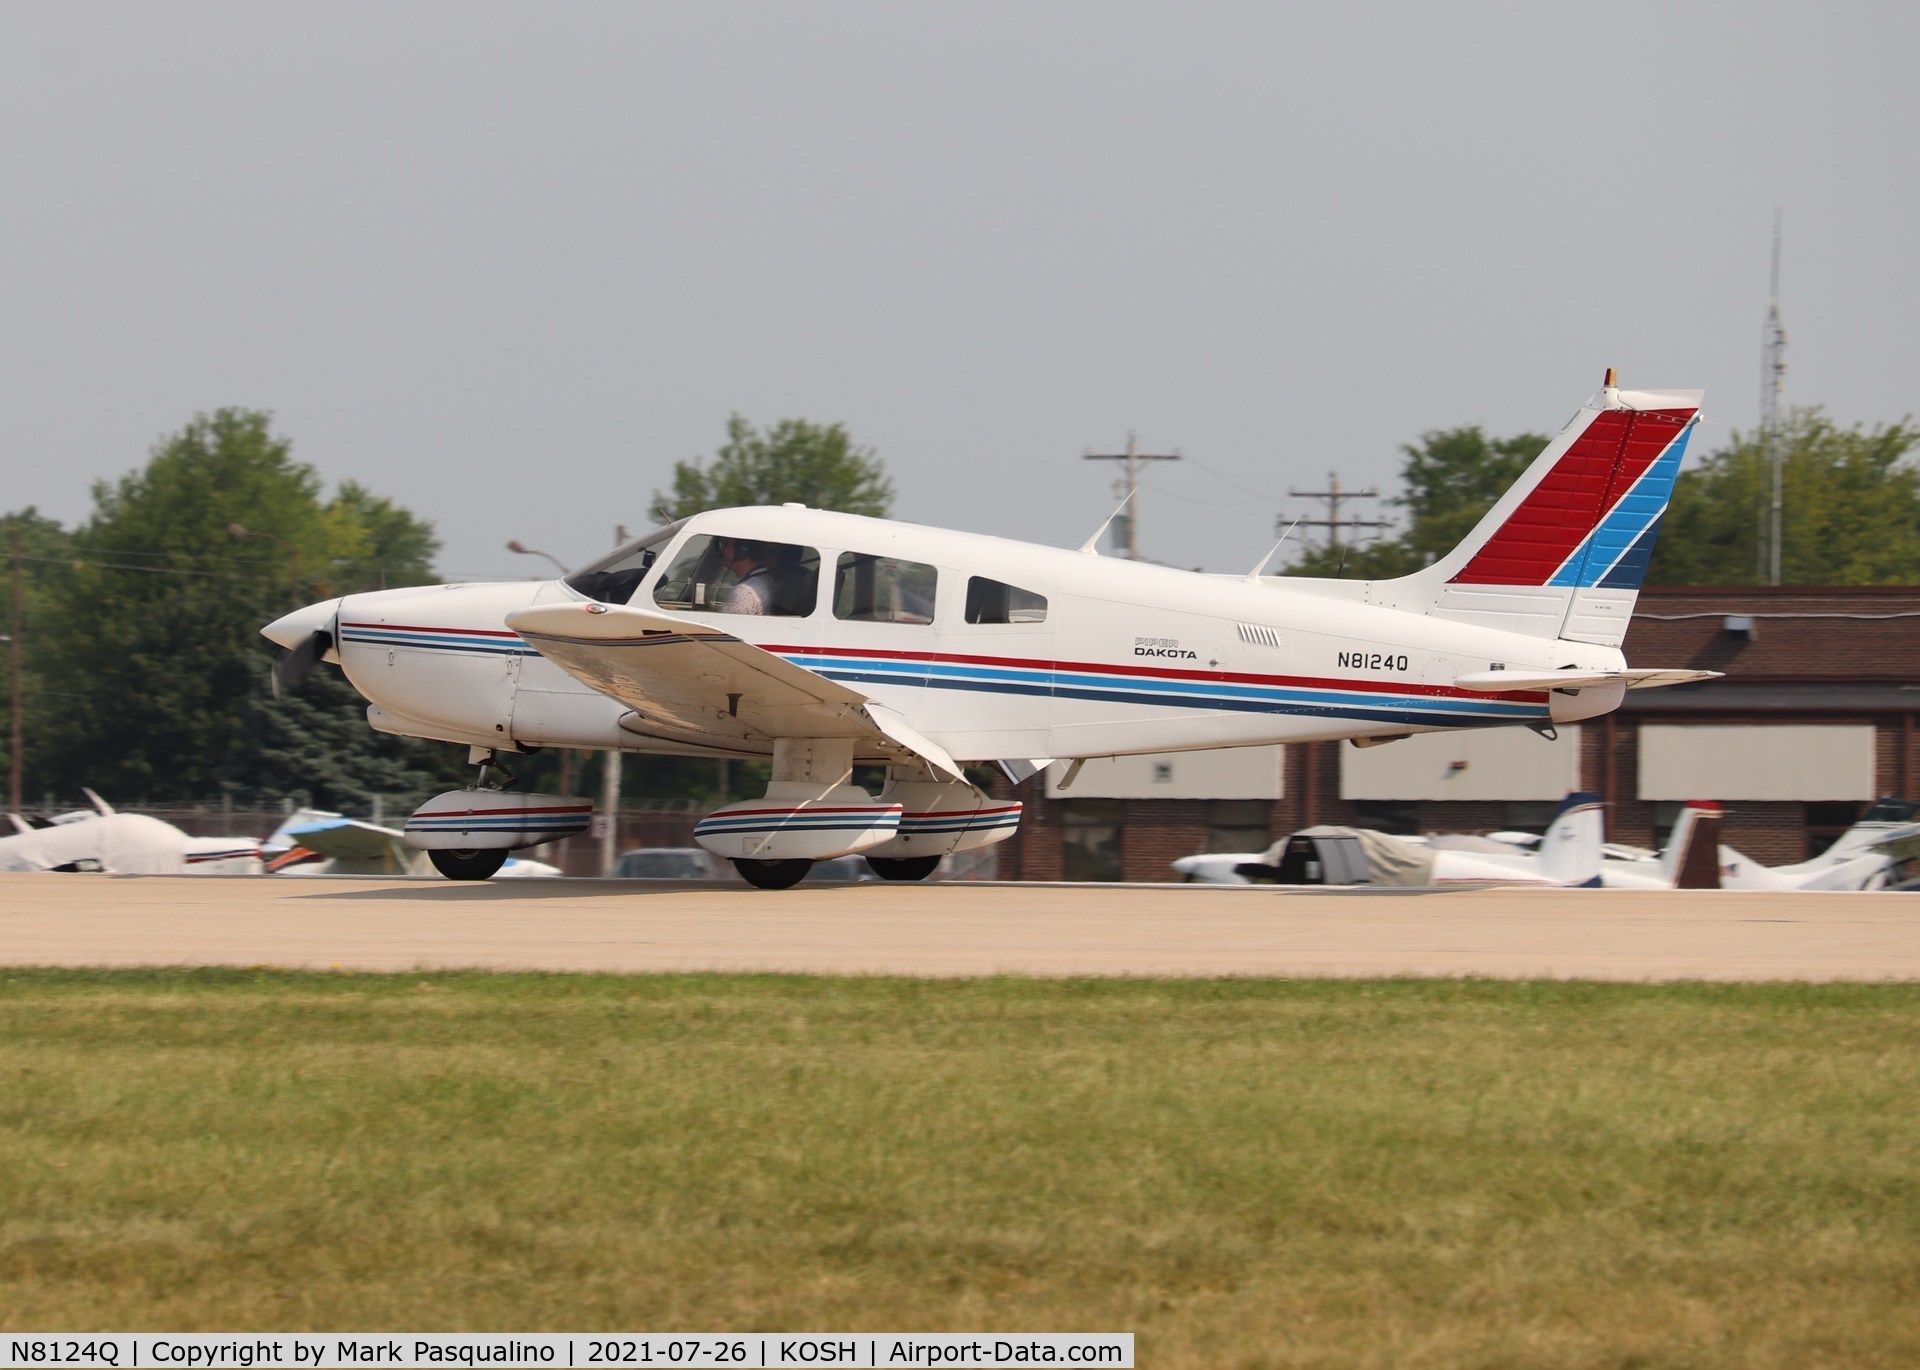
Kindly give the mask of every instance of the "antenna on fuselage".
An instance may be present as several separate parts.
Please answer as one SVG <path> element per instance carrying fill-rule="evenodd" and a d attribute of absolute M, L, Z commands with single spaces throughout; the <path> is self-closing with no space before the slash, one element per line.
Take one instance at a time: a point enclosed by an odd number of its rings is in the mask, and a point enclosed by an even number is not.
<path fill-rule="evenodd" d="M 1298 516 L 1286 529 L 1272 548 L 1250 571 L 1245 578 L 1248 583 L 1259 583 L 1261 574 L 1300 522 Z"/>
<path fill-rule="evenodd" d="M 1129 490 L 1115 509 L 1078 550 L 1082 554 L 1098 556 L 1097 543 L 1105 534 L 1113 522 L 1132 500 L 1137 492 L 1137 487 Z"/>

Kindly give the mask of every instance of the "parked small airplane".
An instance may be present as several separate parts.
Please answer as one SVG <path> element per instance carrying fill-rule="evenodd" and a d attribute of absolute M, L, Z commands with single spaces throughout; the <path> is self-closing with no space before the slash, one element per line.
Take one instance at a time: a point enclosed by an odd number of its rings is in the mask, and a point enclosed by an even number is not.
<path fill-rule="evenodd" d="M 1853 825 L 1820 854 L 1803 862 L 1767 867 L 1733 848 L 1715 841 L 1710 845 L 1717 857 L 1717 887 L 1738 890 L 1793 890 L 1856 891 L 1881 889 L 1893 881 L 1899 862 L 1920 853 L 1920 824 L 1868 817 Z M 1720 804 L 1702 802 L 1684 808 L 1676 823 L 1676 835 L 1690 825 L 1707 824 L 1712 838 L 1717 839 L 1722 810 Z M 1636 884 L 1645 877 L 1645 870 L 1623 864 L 1602 870 L 1609 883 Z M 1674 873 L 1663 867 L 1663 877 Z"/>
<path fill-rule="evenodd" d="M 338 812 L 304 809 L 291 814 L 263 844 L 272 853 L 266 866 L 270 873 L 282 875 L 411 875 L 428 873 L 425 854 L 407 842 L 401 830 L 343 816 Z M 559 867 L 529 859 L 509 857 L 498 874 L 502 877 L 559 876 Z"/>
<path fill-rule="evenodd" d="M 1098 557 L 1091 538 L 1078 552 L 794 506 L 713 510 L 657 530 L 564 580 L 392 590 L 326 600 L 289 613 L 262 631 L 286 650 L 275 676 L 284 686 L 324 660 L 340 664 L 379 730 L 469 745 L 476 785 L 429 799 L 407 822 L 407 836 L 450 878 L 486 879 L 514 849 L 584 829 L 589 804 L 509 790 L 501 758 L 547 746 L 772 759 L 766 796 L 721 806 L 696 825 L 695 840 L 763 888 L 795 884 L 815 861 L 859 853 L 885 879 L 925 879 L 945 854 L 1001 841 L 1018 827 L 1022 806 L 989 797 L 962 766 L 997 761 L 1017 783 L 1051 760 L 1349 737 L 1366 744 L 1451 727 L 1525 726 L 1541 732 L 1614 710 L 1627 689 L 1706 680 L 1712 671 L 1628 668 L 1619 648 L 1700 404 L 1700 391 L 1626 391 L 1607 381 L 1456 550 L 1418 573 L 1385 581 L 1280 577 L 1208 575 Z M 850 783 L 856 762 L 887 767 L 878 797 Z"/>
<path fill-rule="evenodd" d="M 139 874 L 259 874 L 264 867 L 260 843 L 250 838 L 190 836 L 176 826 L 146 815 L 121 813 L 91 790 L 84 791 L 93 807 L 36 820 L 9 814 L 15 832 L 0 838 L 0 871 L 98 870 Z"/>
<path fill-rule="evenodd" d="M 1563 887 L 1600 885 L 1602 833 L 1601 805 L 1597 794 L 1570 793 L 1532 852 L 1494 844 L 1466 849 L 1351 827 L 1317 826 L 1296 832 L 1257 855 L 1218 854 L 1182 858 L 1172 864 L 1190 880 L 1205 883 L 1275 883 L 1287 885 L 1361 885 L 1415 887 L 1530 885 Z"/>

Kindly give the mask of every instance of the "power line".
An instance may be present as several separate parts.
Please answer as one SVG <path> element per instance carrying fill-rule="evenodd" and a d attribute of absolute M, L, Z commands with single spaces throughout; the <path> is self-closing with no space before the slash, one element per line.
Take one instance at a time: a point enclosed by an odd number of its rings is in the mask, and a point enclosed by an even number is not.
<path fill-rule="evenodd" d="M 1127 465 L 1123 484 L 1116 491 L 1123 489 L 1127 497 L 1122 514 L 1116 515 L 1115 521 L 1124 520 L 1124 539 L 1129 560 L 1139 560 L 1138 545 L 1138 519 L 1139 463 L 1143 461 L 1178 461 L 1182 459 L 1179 449 L 1167 454 L 1143 453 L 1139 451 L 1134 433 L 1129 431 L 1126 452 L 1101 454 L 1088 451 L 1083 454 L 1083 459 L 1125 461 Z"/>
<path fill-rule="evenodd" d="M 1284 523 L 1313 528 L 1328 529 L 1327 547 L 1332 548 L 1342 545 L 1341 529 L 1384 529 L 1392 526 L 1389 520 L 1342 518 L 1341 510 L 1342 504 L 1355 500 L 1380 498 L 1377 489 L 1347 490 L 1342 487 L 1337 473 L 1329 473 L 1328 488 L 1323 491 L 1304 491 L 1290 487 L 1289 494 L 1294 497 L 1321 500 L 1328 505 L 1328 517 L 1321 519 L 1287 520 L 1284 514 L 1276 518 L 1275 528 L 1278 532 Z"/>

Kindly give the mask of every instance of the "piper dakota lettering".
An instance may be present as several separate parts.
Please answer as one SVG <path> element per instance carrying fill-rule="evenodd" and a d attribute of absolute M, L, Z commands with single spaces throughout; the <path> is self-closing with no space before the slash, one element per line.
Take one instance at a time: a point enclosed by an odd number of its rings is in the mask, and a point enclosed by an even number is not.
<path fill-rule="evenodd" d="M 1178 641 L 1174 639 L 1147 637 L 1137 637 L 1134 649 L 1135 656 L 1193 660 L 1197 659 L 1196 652 L 1181 647 Z"/>

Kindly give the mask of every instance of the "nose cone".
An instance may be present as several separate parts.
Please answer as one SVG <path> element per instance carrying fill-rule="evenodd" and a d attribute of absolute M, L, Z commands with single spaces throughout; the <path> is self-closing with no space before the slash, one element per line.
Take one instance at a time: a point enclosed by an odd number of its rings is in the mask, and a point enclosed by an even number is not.
<path fill-rule="evenodd" d="M 340 596 L 297 609 L 266 625 L 261 631 L 264 636 L 283 648 L 291 650 L 309 640 L 316 631 L 330 629 L 342 601 Z"/>

